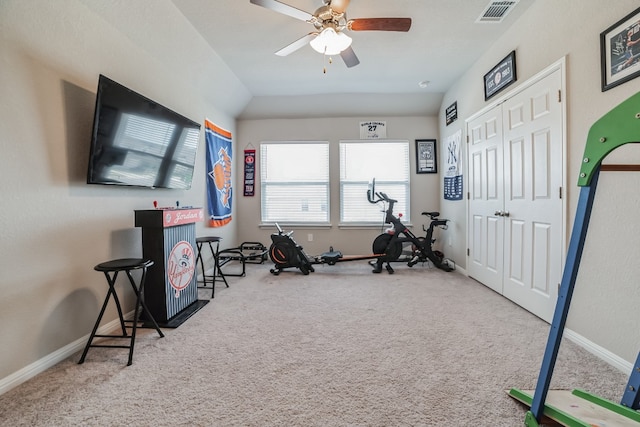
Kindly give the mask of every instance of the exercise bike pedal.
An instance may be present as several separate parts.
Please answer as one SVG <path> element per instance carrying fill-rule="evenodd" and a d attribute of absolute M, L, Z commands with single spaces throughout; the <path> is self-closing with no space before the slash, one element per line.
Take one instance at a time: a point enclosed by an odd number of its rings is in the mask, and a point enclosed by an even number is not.
<path fill-rule="evenodd" d="M 394 270 L 389 263 L 387 263 L 386 268 L 389 274 L 393 274 L 395 272 Z"/>

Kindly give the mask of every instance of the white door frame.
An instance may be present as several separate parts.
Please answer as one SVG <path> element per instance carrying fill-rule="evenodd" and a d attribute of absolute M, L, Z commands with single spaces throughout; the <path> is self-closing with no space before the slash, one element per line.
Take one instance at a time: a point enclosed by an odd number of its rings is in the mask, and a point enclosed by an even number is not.
<path fill-rule="evenodd" d="M 561 74 L 561 93 L 558 95 L 567 99 L 566 92 L 566 57 L 563 57 L 527 80 L 496 99 L 466 119 L 464 127 L 464 140 L 468 141 L 468 129 L 469 123 L 522 91 L 551 74 L 559 70 Z M 562 152 L 563 157 L 562 180 L 561 180 L 564 191 L 562 198 L 562 255 L 561 264 L 563 270 L 565 262 L 567 243 L 568 238 L 567 233 L 568 227 L 567 220 L 567 209 L 568 205 L 567 188 L 567 124 L 566 102 L 562 102 Z M 468 197 L 466 199 L 466 247 L 469 248 L 470 241 L 469 218 L 469 209 L 470 201 Z M 466 154 L 467 162 L 467 181 L 470 182 L 469 145 L 467 144 Z M 469 250 L 467 250 L 466 264 L 469 265 L 470 259 Z"/>

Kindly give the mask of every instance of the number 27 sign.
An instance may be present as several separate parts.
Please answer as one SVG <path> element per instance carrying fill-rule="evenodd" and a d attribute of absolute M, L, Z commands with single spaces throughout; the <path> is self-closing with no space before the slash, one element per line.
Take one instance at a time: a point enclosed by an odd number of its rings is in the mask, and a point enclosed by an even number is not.
<path fill-rule="evenodd" d="M 386 139 L 386 122 L 382 121 L 369 121 L 367 122 L 360 122 L 360 139 Z"/>

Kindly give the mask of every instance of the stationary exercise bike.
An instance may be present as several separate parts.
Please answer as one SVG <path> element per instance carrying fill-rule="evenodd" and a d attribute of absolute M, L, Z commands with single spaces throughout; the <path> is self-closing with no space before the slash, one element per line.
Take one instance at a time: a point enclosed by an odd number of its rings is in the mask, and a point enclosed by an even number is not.
<path fill-rule="evenodd" d="M 329 251 L 317 256 L 309 256 L 304 250 L 292 237 L 293 231 L 286 232 L 276 223 L 278 232 L 271 235 L 272 243 L 269 250 L 269 255 L 274 264 L 274 268 L 270 270 L 272 274 L 277 275 L 286 268 L 296 268 L 306 275 L 315 271 L 313 264 L 326 264 L 333 265 L 339 262 L 362 260 L 370 260 L 374 273 L 381 273 L 383 264 L 390 274 L 395 272 L 389 263 L 405 261 L 410 268 L 418 263 L 430 261 L 437 267 L 445 271 L 452 271 L 456 265 L 440 252 L 432 250 L 433 238 L 433 232 L 436 227 L 446 229 L 448 220 L 438 219 L 439 212 L 422 212 L 431 218 L 431 222 L 428 228 L 422 227 L 426 233 L 426 237 L 416 237 L 393 213 L 393 207 L 397 201 L 388 197 L 385 193 L 375 192 L 375 178 L 367 192 L 367 198 L 370 203 L 376 204 L 382 202 L 388 204 L 385 213 L 385 222 L 391 225 L 385 232 L 376 237 L 373 243 L 373 253 L 366 255 L 351 255 L 345 256 L 339 251 L 335 251 L 332 246 Z M 411 252 L 409 256 L 403 256 L 403 245 L 411 243 Z"/>
<path fill-rule="evenodd" d="M 432 246 L 435 241 L 433 234 L 435 228 L 447 229 L 448 220 L 439 218 L 439 212 L 422 212 L 422 215 L 428 216 L 431 220 L 428 228 L 422 227 L 426 234 L 424 237 L 415 236 L 393 213 L 394 204 L 398 201 L 388 197 L 384 192 L 375 192 L 375 179 L 371 188 L 366 192 L 369 203 L 387 203 L 387 208 L 385 212 L 385 223 L 392 224 L 384 233 L 377 236 L 373 243 L 373 252 L 383 254 L 376 259 L 373 271 L 375 273 L 381 273 L 383 264 L 389 273 L 394 272 L 390 262 L 407 260 L 401 258 L 405 243 L 411 243 L 411 254 L 406 264 L 410 267 L 419 263 L 430 261 L 438 268 L 448 272 L 454 270 L 455 264 L 444 256 L 442 252 L 433 250 Z"/>

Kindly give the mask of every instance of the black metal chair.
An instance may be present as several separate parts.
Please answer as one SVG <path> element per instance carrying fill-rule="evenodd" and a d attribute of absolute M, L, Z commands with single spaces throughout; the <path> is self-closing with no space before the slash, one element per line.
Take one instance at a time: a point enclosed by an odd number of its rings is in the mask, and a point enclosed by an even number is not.
<path fill-rule="evenodd" d="M 215 236 L 205 236 L 203 237 L 197 237 L 196 240 L 197 253 L 196 264 L 200 263 L 202 274 L 202 280 L 198 282 L 203 284 L 197 287 L 201 289 L 208 289 L 207 283 L 211 284 L 212 295 L 211 298 L 214 298 L 215 294 L 215 285 L 216 281 L 223 281 L 227 288 L 229 287 L 227 280 L 220 267 L 219 258 L 219 243 L 222 238 Z M 207 275 L 202 254 L 202 248 L 205 243 L 207 244 L 210 250 L 212 258 L 214 261 L 213 274 Z"/>
<path fill-rule="evenodd" d="M 147 320 L 156 330 L 161 337 L 165 337 L 163 333 L 144 302 L 144 285 L 146 277 L 147 269 L 154 264 L 152 260 L 135 258 L 129 258 L 125 259 L 118 259 L 101 263 L 95 266 L 94 270 L 103 272 L 109 284 L 109 289 L 101 310 L 82 355 L 78 363 L 83 364 L 90 347 L 102 347 L 129 348 L 128 366 L 132 364 L 133 355 L 137 326 L 141 321 L 139 317 L 141 308 Z M 115 288 L 116 281 L 118 273 L 124 271 L 128 278 L 132 288 L 136 296 L 136 300 L 134 312 L 132 320 L 125 320 L 123 314 L 121 305 L 117 294 Z M 105 335 L 96 333 L 98 329 L 103 316 L 111 296 L 113 296 L 116 306 L 122 331 L 122 335 Z M 112 338 L 129 339 L 129 345 L 107 344 L 93 344 L 94 338 Z M 138 286 L 135 281 L 131 274 L 131 270 L 142 270 L 142 274 Z M 127 324 L 130 324 L 131 334 L 126 331 Z"/>

